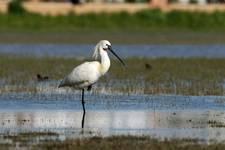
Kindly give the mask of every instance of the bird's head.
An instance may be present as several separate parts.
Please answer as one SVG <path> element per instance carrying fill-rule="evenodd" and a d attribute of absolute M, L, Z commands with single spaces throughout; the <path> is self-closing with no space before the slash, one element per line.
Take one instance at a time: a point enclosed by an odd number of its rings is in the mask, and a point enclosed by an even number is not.
<path fill-rule="evenodd" d="M 125 67 L 125 64 L 121 58 L 113 51 L 111 44 L 108 40 L 102 40 L 96 45 L 93 56 L 95 60 L 96 59 L 97 60 L 100 54 L 103 53 L 107 53 L 109 51 L 124 65 Z"/>

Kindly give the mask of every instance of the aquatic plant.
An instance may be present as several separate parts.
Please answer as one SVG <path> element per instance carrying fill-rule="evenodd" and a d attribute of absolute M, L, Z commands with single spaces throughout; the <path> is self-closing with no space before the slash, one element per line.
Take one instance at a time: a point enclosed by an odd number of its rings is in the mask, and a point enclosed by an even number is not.
<path fill-rule="evenodd" d="M 108 75 L 100 80 L 100 82 L 95 89 L 100 91 L 103 90 L 114 92 L 134 93 L 157 94 L 157 93 L 170 94 L 197 95 L 224 95 L 225 59 L 205 58 L 134 58 L 130 58 L 125 60 L 128 67 L 122 72 L 120 64 L 116 61 L 112 61 L 113 64 Z M 1 65 L 0 75 L 1 81 L 5 84 L 0 86 L 0 92 L 14 91 L 17 92 L 25 90 L 25 91 L 29 91 L 29 89 L 34 92 L 39 90 L 36 89 L 37 79 L 36 75 L 39 73 L 49 76 L 49 79 L 55 81 L 59 80 L 71 71 L 72 67 L 73 68 L 84 60 L 77 60 L 73 58 L 57 58 L 47 57 L 43 58 L 29 57 L 20 57 L 1 55 L 0 58 L 0 67 Z M 146 63 L 150 64 L 152 68 L 146 68 Z M 10 88 L 6 85 L 15 85 Z"/>
<path fill-rule="evenodd" d="M 32 142 L 32 136 L 37 137 L 41 137 L 44 139 L 42 135 L 43 133 L 26 133 L 24 134 L 20 134 L 12 136 L 5 136 L 4 140 L 12 140 L 12 143 L 0 143 L 2 149 L 15 149 L 17 145 L 22 149 L 32 149 L 34 150 L 39 149 L 48 150 L 46 149 L 65 150 L 63 149 L 70 150 L 77 149 L 81 150 L 85 150 L 89 149 L 93 150 L 97 149 L 104 150 L 127 150 L 125 149 L 134 150 L 166 150 L 170 149 L 175 150 L 212 150 L 225 149 L 224 143 L 220 142 L 212 142 L 209 144 L 204 144 L 201 140 L 195 139 L 166 139 L 162 140 L 150 137 L 151 136 L 116 136 L 104 137 L 98 136 L 86 138 L 68 139 L 63 140 L 55 139 L 41 140 L 40 141 L 34 140 Z"/>

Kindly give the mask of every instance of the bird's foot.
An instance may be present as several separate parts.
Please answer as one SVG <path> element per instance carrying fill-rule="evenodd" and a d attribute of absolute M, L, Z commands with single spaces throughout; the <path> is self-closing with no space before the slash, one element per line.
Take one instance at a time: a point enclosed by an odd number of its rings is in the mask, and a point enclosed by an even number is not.
<path fill-rule="evenodd" d="M 81 135 L 85 134 L 84 133 L 84 128 L 82 128 L 80 132 Z"/>

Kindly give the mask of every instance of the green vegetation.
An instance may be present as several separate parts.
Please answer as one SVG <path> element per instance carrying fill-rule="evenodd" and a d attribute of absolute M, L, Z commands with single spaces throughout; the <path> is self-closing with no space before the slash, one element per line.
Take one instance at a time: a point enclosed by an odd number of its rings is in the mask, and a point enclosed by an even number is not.
<path fill-rule="evenodd" d="M 225 43 L 225 12 L 216 11 L 212 13 L 200 12 L 191 12 L 179 11 L 163 12 L 157 9 L 153 10 L 143 10 L 133 14 L 125 12 L 115 13 L 104 13 L 96 14 L 92 13 L 77 15 L 79 14 L 71 13 L 67 15 L 51 16 L 50 15 L 44 16 L 37 14 L 26 12 L 24 12 L 18 0 L 13 0 L 8 7 L 12 7 L 9 14 L 0 14 L 0 42 L 11 43 L 69 43 L 95 43 L 97 39 L 108 39 L 114 43 L 131 43 L 135 44 L 142 43 L 186 43 L 192 44 L 199 43 Z"/>
<path fill-rule="evenodd" d="M 99 82 L 102 83 L 113 91 L 132 93 L 137 91 L 149 94 L 159 94 L 157 93 L 172 94 L 197 95 L 224 95 L 224 90 L 223 86 L 225 74 L 225 59 L 192 58 L 155 58 L 157 59 L 147 58 L 143 59 L 139 58 L 124 59 L 128 67 L 125 70 L 117 61 L 113 63 L 108 74 L 111 76 L 107 77 L 103 77 Z M 0 66 L 2 66 L 0 72 L 0 78 L 6 82 L 6 84 L 15 85 L 25 85 L 17 87 L 21 89 L 17 91 L 23 91 L 26 89 L 26 85 L 32 81 L 36 81 L 36 74 L 38 73 L 49 76 L 52 80 L 60 80 L 72 70 L 75 66 L 84 61 L 85 60 L 77 60 L 73 58 L 45 58 L 23 57 L 4 56 L 0 56 Z M 117 87 L 112 88 L 112 81 L 114 84 L 118 83 Z M 2 92 L 5 89 L 0 89 Z M 147 63 L 149 66 L 145 67 Z"/>
<path fill-rule="evenodd" d="M 225 12 L 221 12 L 217 11 L 212 13 L 198 12 L 189 12 L 179 11 L 163 12 L 159 10 L 155 9 L 156 10 L 145 10 L 132 14 L 126 12 L 114 13 L 104 13 L 96 14 L 92 13 L 84 14 L 80 15 L 72 13 L 64 16 L 61 15 L 57 16 L 43 16 L 38 14 L 26 13 L 12 13 L 7 15 L 5 14 L 0 14 L 0 31 L 29 31 L 38 32 L 42 31 L 49 32 L 67 32 L 84 30 L 89 31 L 141 31 L 172 31 L 170 30 L 179 31 L 219 31 L 217 32 L 225 31 Z"/>
<path fill-rule="evenodd" d="M 126 149 L 133 150 L 215 150 L 224 149 L 225 145 L 223 143 L 201 144 L 200 145 L 199 140 L 191 139 L 184 139 L 160 140 L 145 136 L 118 136 L 104 137 L 106 138 L 100 137 L 96 137 L 76 139 L 56 140 L 51 139 L 38 141 L 34 139 L 32 143 L 31 140 L 33 139 L 29 137 L 35 136 L 32 138 L 38 137 L 38 136 L 32 133 L 27 133 L 26 135 L 22 134 L 17 135 L 13 136 L 5 137 L 5 139 L 11 140 L 14 142 L 5 144 L 1 143 L 1 148 L 6 149 L 14 149 L 18 145 L 21 149 L 26 148 L 35 150 L 37 149 L 41 149 L 45 150 L 49 149 L 62 150 L 75 150 L 73 149 L 82 150 L 96 150 L 94 149 L 103 150 L 128 150 Z"/>
<path fill-rule="evenodd" d="M 8 5 L 8 9 L 9 13 L 16 14 L 21 14 L 26 13 L 26 11 L 23 7 L 22 4 L 22 0 L 14 0 L 10 1 Z"/>
<path fill-rule="evenodd" d="M 197 4 L 199 2 L 196 0 L 190 0 L 189 3 L 193 4 Z"/>

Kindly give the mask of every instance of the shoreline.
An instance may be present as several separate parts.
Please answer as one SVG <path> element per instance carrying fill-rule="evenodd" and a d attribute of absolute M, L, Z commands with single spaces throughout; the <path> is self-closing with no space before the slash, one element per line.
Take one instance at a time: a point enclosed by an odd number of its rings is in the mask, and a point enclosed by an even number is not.
<path fill-rule="evenodd" d="M 56 43 L 57 44 L 95 44 L 96 40 L 103 39 L 108 39 L 116 44 L 225 44 L 225 36 L 224 32 L 207 32 L 177 31 L 173 32 L 173 31 L 156 32 L 158 31 L 136 32 L 121 31 L 123 32 L 116 31 L 106 32 L 101 31 L 97 32 L 90 31 L 90 32 L 86 31 L 56 32 L 57 31 L 52 32 L 32 31 L 31 32 L 25 31 L 12 31 L 8 32 L 4 32 L 0 32 L 0 43 L 5 44 L 17 44 L 21 43 L 30 44 L 52 44 Z"/>
<path fill-rule="evenodd" d="M 77 149 L 81 150 L 92 149 L 116 150 L 123 150 L 128 149 L 133 150 L 150 150 L 148 149 L 157 150 L 167 150 L 169 146 L 169 148 L 175 150 L 184 150 L 188 149 L 197 150 L 202 149 L 207 150 L 211 150 L 224 149 L 225 146 L 223 142 L 212 141 L 208 143 L 199 139 L 194 139 L 190 138 L 184 139 L 170 139 L 172 140 L 167 139 L 161 140 L 163 139 L 157 139 L 153 137 L 147 136 L 122 136 L 100 137 L 102 136 L 87 137 L 83 136 L 82 138 L 75 139 L 71 139 L 59 140 L 58 135 L 54 133 L 49 133 L 35 132 L 33 133 L 24 133 L 17 135 L 6 135 L 2 138 L 6 141 L 14 141 L 11 143 L 1 143 L 2 148 L 9 149 L 13 149 L 18 146 L 21 148 L 27 148 L 36 150 L 37 149 L 55 149 L 59 150 L 68 149 L 66 150 L 73 149 Z M 40 139 L 38 140 L 33 140 L 37 142 L 31 142 L 31 139 Z M 45 138 L 49 140 L 39 140 Z"/>

